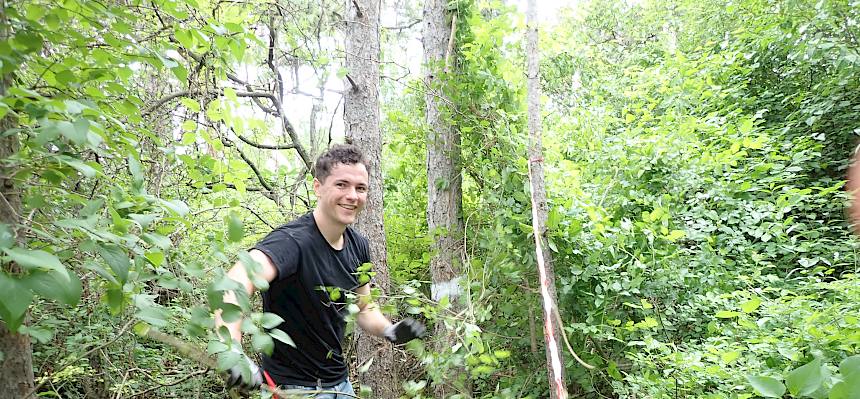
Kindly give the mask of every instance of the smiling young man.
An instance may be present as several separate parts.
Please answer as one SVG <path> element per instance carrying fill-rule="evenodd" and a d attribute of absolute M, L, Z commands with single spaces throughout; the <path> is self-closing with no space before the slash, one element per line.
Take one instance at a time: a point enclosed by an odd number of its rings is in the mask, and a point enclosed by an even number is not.
<path fill-rule="evenodd" d="M 398 344 L 423 336 L 424 327 L 410 318 L 393 325 L 370 300 L 369 284 L 359 284 L 357 270 L 363 263 L 370 262 L 368 240 L 350 227 L 365 206 L 369 184 L 368 163 L 360 151 L 352 145 L 335 145 L 319 157 L 315 165 L 314 191 L 318 200 L 314 210 L 274 230 L 253 247 L 249 256 L 263 266 L 257 276 L 269 282 L 269 289 L 262 293 L 264 311 L 274 313 L 285 320 L 278 328 L 287 333 L 295 343 L 295 347 L 276 341 L 272 356 L 262 355 L 262 372 L 255 362 L 243 354 L 244 364 L 238 364 L 229 370 L 227 386 L 239 386 L 244 389 L 257 389 L 263 381 L 283 388 L 327 392 L 316 395 L 317 398 L 348 398 L 355 393 L 348 379 L 347 360 L 343 358 L 342 343 L 345 327 L 346 295 L 335 296 L 328 294 L 333 288 L 358 294 L 360 311 L 355 320 L 364 331 Z M 246 267 L 239 261 L 228 271 L 228 276 L 244 287 L 249 296 L 255 291 Z M 217 326 L 226 326 L 234 342 L 241 342 L 241 320 L 228 324 L 219 318 L 215 318 Z M 235 295 L 231 292 L 224 296 L 225 302 L 236 303 Z M 251 368 L 251 379 L 243 378 L 242 368 Z M 237 351 L 241 345 L 231 345 Z"/>

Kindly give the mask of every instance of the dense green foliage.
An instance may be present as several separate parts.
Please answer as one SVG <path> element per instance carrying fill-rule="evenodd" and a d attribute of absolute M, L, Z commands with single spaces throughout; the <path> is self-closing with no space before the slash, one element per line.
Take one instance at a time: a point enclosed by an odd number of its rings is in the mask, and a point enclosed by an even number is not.
<path fill-rule="evenodd" d="M 571 347 L 596 369 L 587 371 L 565 354 L 569 390 L 582 397 L 715 398 L 787 397 L 856 398 L 860 389 L 860 287 L 855 240 L 844 217 L 844 176 L 860 125 L 860 4 L 857 0 L 591 1 L 558 13 L 541 33 L 545 160 L 550 207 L 549 224 L 561 316 Z M 229 285 L 222 271 L 271 228 L 312 207 L 303 163 L 293 150 L 266 150 L 253 143 L 289 143 L 280 118 L 252 109 L 255 100 L 270 108 L 277 105 L 247 92 L 285 92 L 276 62 L 312 68 L 321 88 L 339 66 L 335 56 L 340 3 L 161 1 L 106 2 L 10 2 L 4 14 L 14 36 L 0 44 L 1 73 L 12 75 L 12 84 L 0 102 L 0 116 L 12 119 L 22 150 L 2 164 L 12 170 L 25 199 L 20 244 L 10 239 L 11 226 L 0 225 L 0 258 L 20 264 L 23 273 L 0 272 L 0 319 L 32 337 L 39 395 L 65 397 L 206 397 L 226 395 L 217 376 L 170 349 L 127 332 L 157 328 L 204 347 L 214 338 L 212 313 Z M 406 397 L 428 397 L 433 382 L 456 380 L 479 397 L 546 397 L 548 393 L 527 176 L 523 20 L 516 8 L 499 1 L 458 1 L 449 6 L 458 15 L 452 73 L 444 74 L 448 119 L 462 133 L 467 309 L 460 314 L 430 300 L 425 161 L 424 87 L 417 76 L 383 81 L 385 212 L 393 290 L 392 311 L 447 325 L 460 339 L 449 351 L 434 352 L 430 343 L 410 347 L 403 385 Z M 250 338 L 247 347 L 265 352 L 279 336 L 273 316 L 256 313 L 244 327 Z M 294 119 L 305 147 L 313 152 L 320 138 Z M 207 345 L 223 368 L 236 361 L 216 343 Z M 251 312 L 247 302 L 242 308 L 226 306 L 227 318 Z M 268 29 L 280 23 L 278 39 L 269 44 Z M 389 48 L 399 45 L 400 35 L 384 35 Z M 238 78 L 250 65 L 257 72 Z"/>

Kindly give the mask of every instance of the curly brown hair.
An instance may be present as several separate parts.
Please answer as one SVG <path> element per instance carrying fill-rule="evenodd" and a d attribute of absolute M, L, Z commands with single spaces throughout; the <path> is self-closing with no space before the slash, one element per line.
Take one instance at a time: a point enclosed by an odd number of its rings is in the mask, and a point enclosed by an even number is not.
<path fill-rule="evenodd" d="M 363 153 L 359 148 L 351 144 L 335 144 L 317 158 L 314 168 L 314 177 L 323 182 L 330 174 L 335 165 L 340 164 L 350 165 L 357 164 L 363 164 L 369 173 L 370 171 L 370 165 Z"/>

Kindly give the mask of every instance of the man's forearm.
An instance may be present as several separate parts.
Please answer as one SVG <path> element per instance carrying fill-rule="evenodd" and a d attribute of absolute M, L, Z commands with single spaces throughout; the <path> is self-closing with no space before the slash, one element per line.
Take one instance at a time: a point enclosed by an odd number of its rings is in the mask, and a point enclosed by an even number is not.
<path fill-rule="evenodd" d="M 237 342 L 242 342 L 241 324 L 242 320 L 241 315 L 237 321 L 229 322 L 230 323 L 224 321 L 221 316 L 222 310 L 218 309 L 215 313 L 215 318 L 216 332 L 221 326 L 225 326 L 228 329 L 231 339 Z M 224 303 L 230 303 L 238 306 L 238 302 L 233 291 L 226 291 L 223 298 Z M 222 340 L 227 337 L 221 337 Z"/>
<path fill-rule="evenodd" d="M 359 313 L 356 320 L 359 326 L 366 332 L 375 336 L 382 337 L 386 328 L 392 325 L 392 324 L 381 312 L 378 308 L 375 303 L 370 303 Z"/>

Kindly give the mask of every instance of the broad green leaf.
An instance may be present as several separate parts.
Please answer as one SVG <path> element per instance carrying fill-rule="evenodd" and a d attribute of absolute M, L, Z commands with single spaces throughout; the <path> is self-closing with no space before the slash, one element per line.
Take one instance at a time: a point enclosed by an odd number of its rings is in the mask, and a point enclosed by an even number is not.
<path fill-rule="evenodd" d="M 772 377 L 764 376 L 755 376 L 747 375 L 746 377 L 749 382 L 756 392 L 762 396 L 770 398 L 778 398 L 782 397 L 786 389 L 782 382 Z"/>
<path fill-rule="evenodd" d="M 52 339 L 54 335 L 53 331 L 42 327 L 36 326 L 20 326 L 19 333 L 26 334 L 33 338 L 36 342 L 44 344 L 48 342 Z"/>
<path fill-rule="evenodd" d="M 132 176 L 135 183 L 141 185 L 144 180 L 144 176 L 142 166 L 140 162 L 137 158 L 133 156 L 129 156 L 127 160 L 129 170 Z"/>
<path fill-rule="evenodd" d="M 34 292 L 43 297 L 55 300 L 71 306 L 76 306 L 80 299 L 82 292 L 82 285 L 80 280 L 76 274 L 64 270 L 60 271 L 37 271 L 32 271 L 29 275 L 21 280 L 24 285 Z"/>
<path fill-rule="evenodd" d="M 281 317 L 276 314 L 266 312 L 261 317 L 261 324 L 263 328 L 268 329 L 273 329 L 285 321 Z"/>
<path fill-rule="evenodd" d="M 760 298 L 756 297 L 753 297 L 753 298 L 741 304 L 741 310 L 745 313 L 750 313 L 758 309 L 762 302 Z"/>
<path fill-rule="evenodd" d="M 110 311 L 112 315 L 118 315 L 122 309 L 125 303 L 125 297 L 123 292 L 122 287 L 116 286 L 111 286 L 106 291 L 106 300 L 108 304 Z"/>
<path fill-rule="evenodd" d="M 162 206 L 175 214 L 180 217 L 186 216 L 190 211 L 186 203 L 180 200 L 161 200 L 160 203 Z"/>
<path fill-rule="evenodd" d="M 252 335 L 252 346 L 256 352 L 263 353 L 267 355 L 271 355 L 274 347 L 274 343 L 272 337 L 268 333 L 260 332 Z"/>
<path fill-rule="evenodd" d="M 127 215 L 127 217 L 139 224 L 141 228 L 146 229 L 153 221 L 157 220 L 159 216 L 154 214 L 136 214 L 132 213 Z"/>
<path fill-rule="evenodd" d="M 715 316 L 715 317 L 720 318 L 733 318 L 739 316 L 740 314 L 739 312 L 722 310 L 723 311 L 718 311 Z"/>
<path fill-rule="evenodd" d="M 80 145 L 87 143 L 86 131 L 82 131 L 72 123 L 67 121 L 57 121 L 56 124 L 56 129 L 65 137 L 75 144 Z"/>
<path fill-rule="evenodd" d="M 821 371 L 821 359 L 816 359 L 806 364 L 797 368 L 788 373 L 785 377 L 785 384 L 792 395 L 808 396 L 817 390 L 823 382 L 824 376 Z"/>
<path fill-rule="evenodd" d="M 134 314 L 137 318 L 147 323 L 157 327 L 166 327 L 168 324 L 168 316 L 166 311 L 158 307 L 154 306 L 146 306 L 140 309 Z"/>
<path fill-rule="evenodd" d="M 754 125 L 754 121 L 752 119 L 746 118 L 741 120 L 738 124 L 738 131 L 743 135 L 748 135 L 752 130 Z"/>
<path fill-rule="evenodd" d="M 201 108 L 199 102 L 195 100 L 188 98 L 184 97 L 180 99 L 180 103 L 188 109 L 189 111 L 194 112 L 200 112 Z"/>
<path fill-rule="evenodd" d="M 839 367 L 840 372 L 844 379 L 855 379 L 860 380 L 860 355 L 855 355 L 845 359 L 840 362 Z"/>
<path fill-rule="evenodd" d="M 244 228 L 243 223 L 241 219 L 235 212 L 231 212 L 227 218 L 227 222 L 228 232 L 227 237 L 229 242 L 237 242 L 241 241 L 244 236 Z"/>
<path fill-rule="evenodd" d="M 131 266 L 131 262 L 129 257 L 125 250 L 116 245 L 104 243 L 97 246 L 97 251 L 114 272 L 121 283 L 125 283 L 128 277 L 128 273 Z"/>
<path fill-rule="evenodd" d="M 268 333 L 271 337 L 283 343 L 291 346 L 295 348 L 296 346 L 293 340 L 286 333 L 279 329 L 273 329 Z"/>
<path fill-rule="evenodd" d="M 235 351 L 229 350 L 218 353 L 217 358 L 217 367 L 216 365 L 218 371 L 225 371 L 236 365 L 241 359 L 241 354 Z"/>
<path fill-rule="evenodd" d="M 146 242 L 163 250 L 169 249 L 173 244 L 171 240 L 167 237 L 159 234 L 153 233 L 145 233 L 141 234 L 141 238 Z"/>
<path fill-rule="evenodd" d="M 8 248 L 4 250 L 8 256 L 22 268 L 31 270 L 36 269 L 46 269 L 65 274 L 66 270 L 58 258 L 53 254 L 40 250 L 34 250 L 18 247 Z"/>
<path fill-rule="evenodd" d="M 56 157 L 56 159 L 65 164 L 70 166 L 75 169 L 79 172 L 86 177 L 90 178 L 96 176 L 97 173 L 101 172 L 101 168 L 99 164 L 92 165 L 79 159 L 68 156 L 61 155 Z"/>
<path fill-rule="evenodd" d="M 11 248 L 15 243 L 15 237 L 13 233 L 12 229 L 9 225 L 4 223 L 0 223 L 0 250 L 5 249 Z"/>
<path fill-rule="evenodd" d="M 222 320 L 228 323 L 234 322 L 238 320 L 242 317 L 242 309 L 238 305 L 231 303 L 223 303 L 221 309 L 222 310 L 221 315 Z"/>
<path fill-rule="evenodd" d="M 3 298 L 0 302 L 0 316 L 10 330 L 17 331 L 33 298 L 33 294 L 30 289 L 17 278 L 9 276 L 0 270 L 0 290 L 3 294 Z"/>
<path fill-rule="evenodd" d="M 207 347 L 207 353 L 211 355 L 229 350 L 229 346 L 223 342 L 219 340 L 209 340 Z"/>
<path fill-rule="evenodd" d="M 830 390 L 828 398 L 831 399 L 860 399 L 860 378 L 849 378 L 835 384 Z"/>
<path fill-rule="evenodd" d="M 165 254 L 161 251 L 149 251 L 144 253 L 144 256 L 152 265 L 157 267 L 162 265 L 165 260 Z"/>

